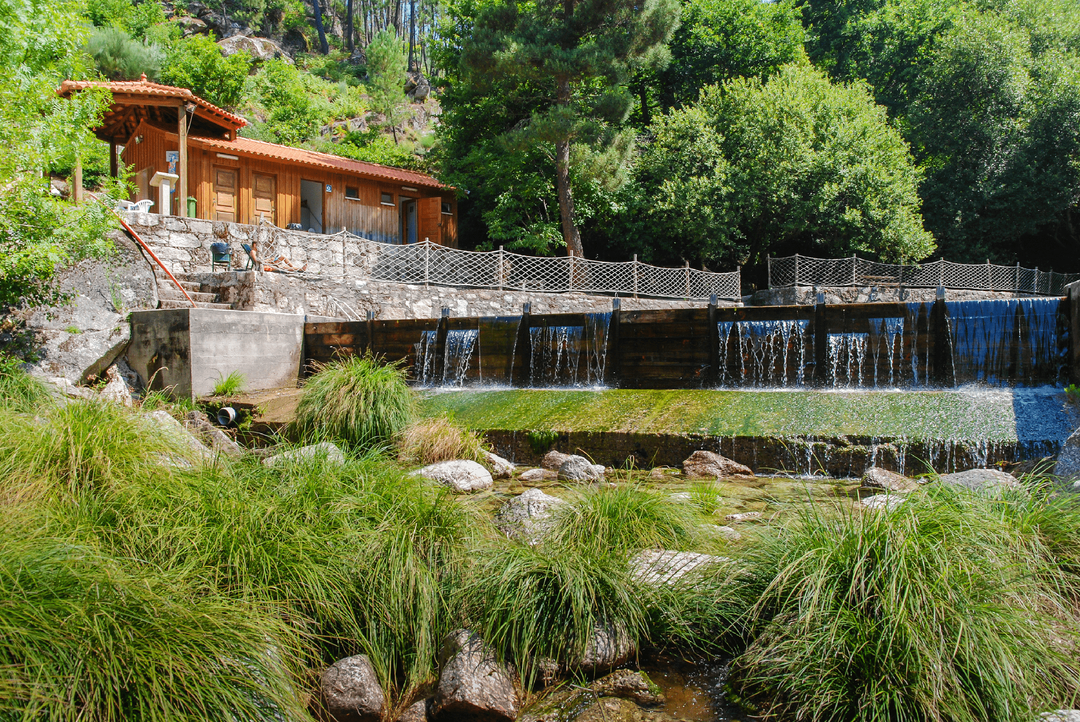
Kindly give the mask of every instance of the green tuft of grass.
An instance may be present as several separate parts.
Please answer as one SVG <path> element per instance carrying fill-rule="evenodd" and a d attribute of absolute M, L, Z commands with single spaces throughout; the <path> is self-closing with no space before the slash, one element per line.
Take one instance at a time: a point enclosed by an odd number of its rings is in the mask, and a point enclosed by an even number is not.
<path fill-rule="evenodd" d="M 232 371 L 226 376 L 222 377 L 220 373 L 213 389 L 213 396 L 229 396 L 242 392 L 246 385 L 246 375 L 239 371 Z"/>
<path fill-rule="evenodd" d="M 304 394 L 297 408 L 295 426 L 301 438 L 309 440 L 324 439 L 341 440 L 358 451 L 389 444 L 416 417 L 416 401 L 412 390 L 407 386 L 405 373 L 400 364 L 385 364 L 369 354 L 336 360 L 324 365 L 306 382 Z"/>
<path fill-rule="evenodd" d="M 483 462 L 486 449 L 485 443 L 478 433 L 458 426 L 446 418 L 437 418 L 420 420 L 409 425 L 399 436 L 397 442 L 399 462 L 408 465 L 427 465 L 448 460 L 464 459 Z"/>
<path fill-rule="evenodd" d="M 35 413 L 52 405 L 53 399 L 44 383 L 20 369 L 20 360 L 8 357 L 0 357 L 0 407 L 19 413 Z"/>

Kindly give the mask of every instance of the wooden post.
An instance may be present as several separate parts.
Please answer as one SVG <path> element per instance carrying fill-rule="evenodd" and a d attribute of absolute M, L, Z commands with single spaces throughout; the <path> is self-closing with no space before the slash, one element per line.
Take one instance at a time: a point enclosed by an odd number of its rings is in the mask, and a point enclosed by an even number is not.
<path fill-rule="evenodd" d="M 430 267 L 430 245 L 425 243 L 424 248 L 424 282 L 425 288 L 429 288 L 429 283 L 430 277 L 429 273 Z"/>
<path fill-rule="evenodd" d="M 621 301 L 618 297 L 612 301 L 612 311 L 609 323 L 606 356 L 605 375 L 601 382 L 610 387 L 615 387 L 619 384 L 620 370 L 620 335 L 621 313 Z"/>
<path fill-rule="evenodd" d="M 179 183 L 179 217 L 187 217 L 188 177 L 188 115 L 184 101 L 178 105 L 178 135 L 179 157 L 178 167 Z M 158 212 L 165 212 L 160 208 Z"/>
<path fill-rule="evenodd" d="M 375 345 L 374 327 L 375 315 L 374 311 L 368 310 L 366 316 L 367 348 L 374 356 L 377 352 Z"/>
<path fill-rule="evenodd" d="M 343 277 L 347 275 L 346 268 L 346 247 L 347 231 L 347 227 L 343 226 L 342 231 L 342 273 Z"/>
<path fill-rule="evenodd" d="M 853 254 L 852 259 L 852 286 L 858 286 L 857 279 L 856 271 L 857 261 L 857 256 Z"/>
<path fill-rule="evenodd" d="M 991 264 L 989 259 L 987 259 L 988 284 L 987 288 L 992 291 L 993 289 L 993 284 L 992 269 Z"/>
<path fill-rule="evenodd" d="M 499 253 L 497 263 L 497 288 L 502 291 L 504 283 L 503 281 L 504 267 L 504 248 L 501 244 L 499 247 Z"/>
<path fill-rule="evenodd" d="M 823 291 L 817 293 L 814 321 L 814 354 L 815 362 L 814 379 L 820 385 L 825 385 L 828 379 L 827 358 L 827 346 L 828 338 L 826 305 Z"/>
<path fill-rule="evenodd" d="M 515 356 L 521 356 L 521 362 L 515 363 L 516 369 L 511 369 L 511 385 L 522 387 L 528 386 L 530 381 L 532 352 L 531 343 L 531 303 L 524 303 L 518 329 Z"/>
<path fill-rule="evenodd" d="M 938 287 L 937 295 L 931 315 L 929 330 L 932 346 L 933 368 L 932 379 L 937 385 L 954 385 L 954 371 L 949 350 L 950 346 L 949 331 L 944 287 Z"/>
<path fill-rule="evenodd" d="M 573 291 L 574 269 L 574 264 L 575 258 L 573 249 L 568 249 L 568 280 L 567 291 Z"/>
<path fill-rule="evenodd" d="M 794 286 L 797 288 L 799 284 L 799 256 L 796 252 L 794 262 L 795 266 L 794 281 Z"/>
<path fill-rule="evenodd" d="M 684 272 L 685 294 L 685 299 L 689 300 L 690 296 L 690 266 L 689 261 L 685 261 Z"/>
<path fill-rule="evenodd" d="M 712 387 L 716 386 L 720 377 L 720 364 L 725 363 L 727 359 L 721 359 L 719 355 L 718 303 L 718 298 L 716 294 L 712 294 L 709 301 L 707 322 L 708 326 L 709 352 L 709 367 L 706 382 L 707 386 Z"/>
<path fill-rule="evenodd" d="M 450 309 L 443 307 L 436 332 L 435 356 L 434 358 L 433 381 L 434 385 L 443 385 L 445 381 L 445 350 L 448 331 L 448 324 L 450 316 Z"/>
<path fill-rule="evenodd" d="M 767 288 L 771 290 L 772 286 L 771 281 L 772 281 L 771 270 L 771 255 L 767 255 Z"/>
<path fill-rule="evenodd" d="M 118 170 L 117 143 L 115 138 L 110 138 L 109 144 L 110 146 L 110 167 L 109 171 L 111 179 L 118 177 Z"/>
<path fill-rule="evenodd" d="M 83 200 L 83 172 L 81 156 L 77 155 L 76 157 L 72 183 L 71 197 L 76 204 L 81 204 Z"/>

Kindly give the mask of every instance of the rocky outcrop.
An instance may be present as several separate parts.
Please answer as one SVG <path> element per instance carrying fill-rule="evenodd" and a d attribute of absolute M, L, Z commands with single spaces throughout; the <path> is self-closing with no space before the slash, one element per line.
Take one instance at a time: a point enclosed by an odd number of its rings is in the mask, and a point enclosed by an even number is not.
<path fill-rule="evenodd" d="M 404 88 L 405 93 L 415 102 L 422 102 L 429 97 L 431 90 L 430 83 L 424 75 L 417 71 L 408 72 L 408 78 Z"/>
<path fill-rule="evenodd" d="M 755 478 L 752 470 L 745 466 L 714 452 L 699 450 L 694 452 L 683 463 L 683 472 L 685 476 L 692 478 Z"/>
<path fill-rule="evenodd" d="M 335 722 L 380 722 L 385 711 L 385 698 L 373 666 L 366 655 L 356 655 L 340 660 L 326 670 L 320 678 L 320 696 L 325 709 Z"/>
<path fill-rule="evenodd" d="M 292 65 L 293 59 L 278 44 L 269 39 L 238 34 L 221 40 L 217 43 L 223 55 L 227 57 L 242 52 L 249 53 L 256 61 L 265 61 L 278 58 Z"/>
<path fill-rule="evenodd" d="M 939 482 L 978 491 L 986 491 L 1017 488 L 1023 488 L 1018 479 L 1005 472 L 993 469 L 973 469 L 966 471 L 943 475 L 939 477 Z"/>
<path fill-rule="evenodd" d="M 474 720 L 478 722 L 500 722 L 515 720 L 519 711 L 517 694 L 509 670 L 497 661 L 493 651 L 475 634 L 467 630 L 460 630 L 448 636 L 440 651 L 440 676 L 430 711 L 435 720 Z"/>
<path fill-rule="evenodd" d="M 551 450 L 545 454 L 540 463 L 540 468 L 554 471 L 558 471 L 561 466 L 571 455 L 560 452 L 555 450 Z"/>
<path fill-rule="evenodd" d="M 646 586 L 657 587 L 675 584 L 688 575 L 728 561 L 726 558 L 691 552 L 682 552 L 667 550 L 644 550 L 633 557 L 630 562 L 630 575 L 635 581 Z"/>
<path fill-rule="evenodd" d="M 495 516 L 495 525 L 509 537 L 522 540 L 530 544 L 538 543 L 551 526 L 553 509 L 567 503 L 560 498 L 544 493 L 541 489 L 533 488 L 526 491 L 503 506 Z"/>
<path fill-rule="evenodd" d="M 316 444 L 298 448 L 265 458 L 262 463 L 268 467 L 273 467 L 288 463 L 323 457 L 330 463 L 342 464 L 346 461 L 342 450 L 331 442 L 321 442 Z"/>
<path fill-rule="evenodd" d="M 133 406 L 133 400 L 127 383 L 115 366 L 111 366 L 106 370 L 105 377 L 108 383 L 100 390 L 100 399 L 128 407 Z"/>
<path fill-rule="evenodd" d="M 594 464 L 586 458 L 575 455 L 571 455 L 565 459 L 558 469 L 558 479 L 563 481 L 586 482 L 598 481 L 604 477 L 605 466 Z"/>
<path fill-rule="evenodd" d="M 874 467 L 867 470 L 864 474 L 861 481 L 863 487 L 870 488 L 877 488 L 900 493 L 906 493 L 916 490 L 919 486 L 917 482 L 894 472 Z"/>
<path fill-rule="evenodd" d="M 515 465 L 508 460 L 489 451 L 484 451 L 483 454 L 485 464 L 491 471 L 493 478 L 497 479 L 506 478 L 511 478 L 515 469 Z"/>
<path fill-rule="evenodd" d="M 491 473 L 480 464 L 470 460 L 455 460 L 441 462 L 424 467 L 417 472 L 421 476 L 449 487 L 457 493 L 466 493 L 484 490 L 492 487 L 493 481 Z"/>

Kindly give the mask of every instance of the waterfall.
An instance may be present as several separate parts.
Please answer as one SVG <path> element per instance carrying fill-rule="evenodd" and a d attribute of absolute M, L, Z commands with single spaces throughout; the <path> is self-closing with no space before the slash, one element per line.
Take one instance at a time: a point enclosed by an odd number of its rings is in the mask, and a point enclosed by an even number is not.
<path fill-rule="evenodd" d="M 451 330 L 447 332 L 445 347 L 443 369 L 443 385 L 452 386 L 462 386 L 471 361 L 479 333 L 478 329 L 465 329 L 463 330 Z"/>
<path fill-rule="evenodd" d="M 739 380 L 742 384 L 759 387 L 803 385 L 805 377 L 808 320 L 768 320 L 764 321 L 739 321 L 734 324 L 739 337 L 741 363 Z M 722 366 L 726 358 L 731 326 L 725 321 L 717 325 L 720 337 L 720 356 Z M 789 367 L 789 361 L 794 361 L 794 375 Z M 726 377 L 726 369 L 722 375 Z"/>
<path fill-rule="evenodd" d="M 829 333 L 827 337 L 827 365 L 829 369 L 829 384 L 834 387 L 841 386 L 841 376 L 845 377 L 843 385 L 860 388 L 863 384 L 864 366 L 870 337 L 870 333 Z"/>
<path fill-rule="evenodd" d="M 888 364 L 888 385 L 893 386 L 897 383 L 896 374 L 903 360 L 903 341 L 905 325 L 905 318 L 893 317 L 885 318 L 869 318 L 870 332 L 872 339 L 870 347 L 873 360 L 872 368 L 873 374 L 872 386 L 877 387 L 885 380 L 878 377 L 883 352 Z"/>
<path fill-rule="evenodd" d="M 421 340 L 414 345 L 414 355 L 415 361 L 413 375 L 419 385 L 424 386 L 432 385 L 435 381 L 434 375 L 435 367 L 435 348 L 437 341 L 437 330 L 421 331 Z"/>
<path fill-rule="evenodd" d="M 531 386 L 595 386 L 603 383 L 607 360 L 608 339 L 611 313 L 591 313 L 585 315 L 585 326 L 562 326 L 534 327 L 529 329 L 532 350 L 530 382 Z"/>
<path fill-rule="evenodd" d="M 957 384 L 974 381 L 992 384 L 999 384 L 1008 378 L 1009 357 L 1008 342 L 1013 331 L 1018 304 L 1017 300 L 978 300 L 974 301 L 946 301 L 948 324 L 948 337 L 950 342 L 954 377 Z"/>

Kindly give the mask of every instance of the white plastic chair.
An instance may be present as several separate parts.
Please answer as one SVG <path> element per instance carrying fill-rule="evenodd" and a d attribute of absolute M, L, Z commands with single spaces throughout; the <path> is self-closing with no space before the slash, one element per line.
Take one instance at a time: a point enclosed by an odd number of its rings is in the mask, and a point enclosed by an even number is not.
<path fill-rule="evenodd" d="M 132 204 L 132 210 L 141 213 L 148 213 L 155 202 L 149 199 L 143 199 Z"/>

